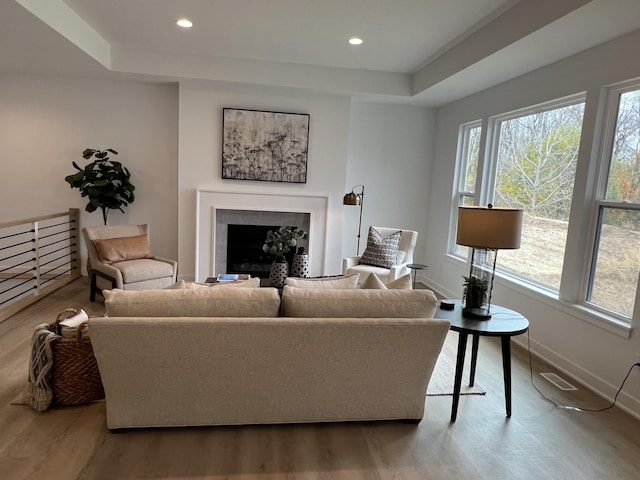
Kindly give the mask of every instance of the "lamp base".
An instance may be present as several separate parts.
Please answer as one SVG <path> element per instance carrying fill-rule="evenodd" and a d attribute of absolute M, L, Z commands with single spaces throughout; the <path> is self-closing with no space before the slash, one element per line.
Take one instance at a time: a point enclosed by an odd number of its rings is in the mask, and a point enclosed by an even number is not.
<path fill-rule="evenodd" d="M 462 312 L 464 317 L 471 318 L 479 320 L 487 320 L 491 318 L 491 312 L 486 308 L 469 307 L 465 307 Z"/>

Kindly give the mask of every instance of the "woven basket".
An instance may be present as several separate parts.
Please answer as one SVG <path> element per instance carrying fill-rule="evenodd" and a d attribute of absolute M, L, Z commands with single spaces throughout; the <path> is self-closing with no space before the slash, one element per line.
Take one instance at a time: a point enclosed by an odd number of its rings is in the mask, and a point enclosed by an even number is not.
<path fill-rule="evenodd" d="M 52 379 L 53 403 L 60 405 L 75 405 L 93 402 L 104 398 L 104 390 L 91 342 L 89 337 L 82 337 L 82 329 L 86 326 L 86 322 L 76 328 L 76 338 L 71 339 L 61 338 L 56 340 L 53 344 L 53 358 Z M 68 309 L 58 315 L 55 323 L 51 326 L 53 331 L 60 335 L 60 328 L 59 323 L 77 312 L 73 309 Z"/>

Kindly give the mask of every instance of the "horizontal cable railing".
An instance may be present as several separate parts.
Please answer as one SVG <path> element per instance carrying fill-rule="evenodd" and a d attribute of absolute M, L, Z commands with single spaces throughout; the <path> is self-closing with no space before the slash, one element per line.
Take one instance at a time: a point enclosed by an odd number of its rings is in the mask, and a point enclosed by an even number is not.
<path fill-rule="evenodd" d="M 80 276 L 79 245 L 79 209 L 71 209 L 65 212 L 7 223 L 0 223 L 0 322 L 47 294 L 52 292 Z"/>

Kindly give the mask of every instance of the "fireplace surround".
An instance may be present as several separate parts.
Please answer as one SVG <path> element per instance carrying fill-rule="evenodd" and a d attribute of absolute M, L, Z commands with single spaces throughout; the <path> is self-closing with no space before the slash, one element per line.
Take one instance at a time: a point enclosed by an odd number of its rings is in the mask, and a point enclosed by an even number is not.
<path fill-rule="evenodd" d="M 290 195 L 277 195 L 250 193 L 201 191 L 197 191 L 196 251 L 195 280 L 202 282 L 208 277 L 227 272 L 227 237 L 229 224 L 261 225 L 265 226 L 286 225 L 302 228 L 309 233 L 309 239 L 298 242 L 309 253 L 312 276 L 324 275 L 325 271 L 328 197 L 324 196 Z"/>

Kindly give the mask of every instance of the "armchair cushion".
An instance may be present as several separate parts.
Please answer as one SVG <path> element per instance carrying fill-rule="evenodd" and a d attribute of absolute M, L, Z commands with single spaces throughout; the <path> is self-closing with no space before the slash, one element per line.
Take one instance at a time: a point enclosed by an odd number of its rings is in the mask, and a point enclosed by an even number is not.
<path fill-rule="evenodd" d="M 150 249 L 148 235 L 142 235 L 102 239 L 97 239 L 93 240 L 95 246 L 102 261 L 109 264 L 129 260 L 149 258 L 153 258 Z"/>
<path fill-rule="evenodd" d="M 369 227 L 367 246 L 360 259 L 360 263 L 385 268 L 389 268 L 397 264 L 397 258 L 402 231 L 398 231 L 384 237 L 373 227 Z"/>
<path fill-rule="evenodd" d="M 130 284 L 143 281 L 164 278 L 168 278 L 169 285 L 173 281 L 172 277 L 174 272 L 174 269 L 172 264 L 148 258 L 140 258 L 142 259 L 127 260 L 114 263 L 112 266 L 121 272 L 122 277 L 124 284 Z"/>

